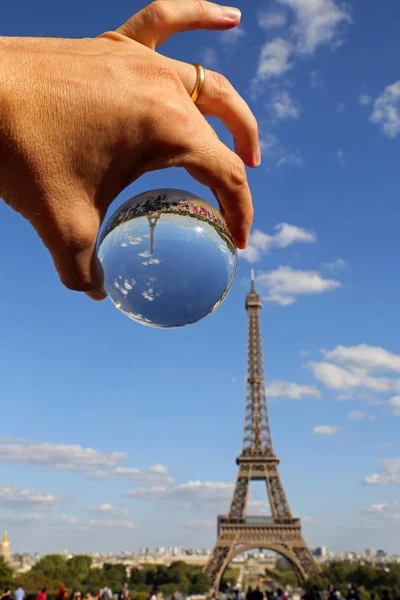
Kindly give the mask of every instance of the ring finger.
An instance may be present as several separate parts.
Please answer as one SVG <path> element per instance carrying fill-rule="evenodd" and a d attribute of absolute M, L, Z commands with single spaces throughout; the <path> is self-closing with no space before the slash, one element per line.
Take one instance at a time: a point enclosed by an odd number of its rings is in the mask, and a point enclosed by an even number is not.
<path fill-rule="evenodd" d="M 232 134 L 234 139 L 235 152 L 240 156 L 245 164 L 252 167 L 258 166 L 261 161 L 257 122 L 251 110 L 245 101 L 225 77 L 218 73 L 206 70 L 204 85 L 196 104 L 197 108 L 206 116 L 214 116 L 220 119 Z M 189 94 L 191 94 L 195 86 L 197 74 L 194 66 L 180 61 L 163 57 L 172 64 Z"/>

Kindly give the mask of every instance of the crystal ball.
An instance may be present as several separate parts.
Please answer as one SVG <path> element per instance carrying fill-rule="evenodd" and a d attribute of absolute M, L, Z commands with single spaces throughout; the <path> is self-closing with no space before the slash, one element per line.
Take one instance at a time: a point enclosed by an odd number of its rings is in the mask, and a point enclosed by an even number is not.
<path fill-rule="evenodd" d="M 103 267 L 105 276 L 105 288 L 114 305 L 130 318 L 144 325 L 162 328 L 177 328 L 197 322 L 215 310 L 226 297 L 232 285 L 237 267 L 237 249 L 221 214 L 210 204 L 189 192 L 175 189 L 156 189 L 138 195 L 124 203 L 109 219 L 99 237 L 98 255 Z"/>

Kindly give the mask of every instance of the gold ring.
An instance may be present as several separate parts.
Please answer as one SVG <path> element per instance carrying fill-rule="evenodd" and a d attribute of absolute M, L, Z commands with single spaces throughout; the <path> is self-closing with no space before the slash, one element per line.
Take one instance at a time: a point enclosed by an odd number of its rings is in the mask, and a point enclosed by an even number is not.
<path fill-rule="evenodd" d="M 205 77 L 205 71 L 203 67 L 199 64 L 194 64 L 192 65 L 196 68 L 197 76 L 196 83 L 193 91 L 190 97 L 193 102 L 196 103 L 200 95 L 204 85 Z"/>

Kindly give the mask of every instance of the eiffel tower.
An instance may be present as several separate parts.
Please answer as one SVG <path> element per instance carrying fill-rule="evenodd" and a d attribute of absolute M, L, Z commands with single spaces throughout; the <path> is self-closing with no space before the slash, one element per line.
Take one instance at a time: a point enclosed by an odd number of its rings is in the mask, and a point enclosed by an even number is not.
<path fill-rule="evenodd" d="M 259 316 L 262 305 L 261 298 L 255 291 L 254 278 L 254 271 L 252 271 L 251 290 L 246 299 L 246 309 L 248 313 L 248 350 L 247 387 L 244 432 L 242 454 L 237 458 L 238 474 L 228 515 L 218 517 L 218 538 L 205 571 L 208 575 L 212 589 L 218 591 L 222 575 L 233 558 L 244 551 L 264 548 L 274 551 L 287 559 L 291 563 L 300 585 L 304 583 L 309 576 L 319 572 L 319 568 L 315 561 L 302 536 L 300 519 L 293 517 L 282 485 L 278 470 L 279 459 L 274 453 L 269 423 L 264 378 Z M 272 516 L 245 516 L 251 481 L 265 481 Z"/>

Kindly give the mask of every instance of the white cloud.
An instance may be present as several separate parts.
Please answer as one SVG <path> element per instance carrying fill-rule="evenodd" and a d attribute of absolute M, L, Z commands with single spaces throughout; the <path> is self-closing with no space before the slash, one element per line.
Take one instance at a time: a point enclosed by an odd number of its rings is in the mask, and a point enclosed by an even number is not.
<path fill-rule="evenodd" d="M 348 420 L 351 421 L 359 421 L 365 418 L 366 414 L 365 411 L 350 411 L 348 414 Z"/>
<path fill-rule="evenodd" d="M 287 381 L 271 381 L 266 387 L 267 396 L 274 398 L 288 398 L 297 400 L 303 397 L 312 397 L 321 398 L 321 392 L 314 386 L 303 386 Z"/>
<path fill-rule="evenodd" d="M 332 363 L 324 362 L 314 362 L 312 361 L 307 364 L 312 370 L 315 378 L 323 383 L 327 387 L 331 389 L 341 390 L 345 390 L 359 387 L 368 389 L 378 393 L 388 392 L 389 390 L 400 391 L 400 381 L 382 377 L 371 377 L 366 369 L 354 368 L 347 369 Z"/>
<path fill-rule="evenodd" d="M 253 82 L 253 88 L 260 82 L 275 77 L 279 77 L 293 68 L 294 64 L 293 60 L 296 55 L 312 55 L 320 45 L 328 44 L 334 48 L 339 46 L 343 40 L 341 36 L 341 25 L 351 22 L 349 11 L 344 4 L 339 4 L 334 0 L 277 0 L 280 4 L 291 9 L 293 13 L 293 23 L 284 37 L 278 37 L 264 44 L 260 53 L 256 78 Z M 277 27 L 281 27 L 286 19 L 285 13 L 274 10 L 260 13 L 258 19 L 260 26 L 268 30 Z"/>
<path fill-rule="evenodd" d="M 323 86 L 323 79 L 322 75 L 319 71 L 315 70 L 311 70 L 310 73 L 310 85 L 311 89 L 315 89 L 319 88 Z"/>
<path fill-rule="evenodd" d="M 322 353 L 327 360 L 340 363 L 345 365 L 349 363 L 359 367 L 374 370 L 392 370 L 400 373 L 400 355 L 395 354 L 388 351 L 381 347 L 373 346 L 366 344 L 358 344 L 360 345 L 347 347 L 341 345 L 337 346 L 331 351 L 322 350 Z"/>
<path fill-rule="evenodd" d="M 312 243 L 316 241 L 316 234 L 299 227 L 285 223 L 280 223 L 275 226 L 276 233 L 272 235 L 268 234 L 256 229 L 250 235 L 247 249 L 239 251 L 241 257 L 252 263 L 260 260 L 262 254 L 269 252 L 273 248 L 281 249 L 289 246 L 295 243 Z"/>
<path fill-rule="evenodd" d="M 394 484 L 400 484 L 400 475 L 373 474 L 365 477 L 363 482 L 367 485 L 387 486 Z"/>
<path fill-rule="evenodd" d="M 287 90 L 282 90 L 276 92 L 273 96 L 269 104 L 269 108 L 273 116 L 279 119 L 283 120 L 292 118 L 298 120 L 300 112 L 298 104 L 294 101 Z"/>
<path fill-rule="evenodd" d="M 390 409 L 395 416 L 400 416 L 400 396 L 395 396 L 391 398 L 390 399 L 388 403 Z"/>
<path fill-rule="evenodd" d="M 174 481 L 173 477 L 168 475 L 168 469 L 161 465 L 155 465 L 146 471 L 141 471 L 136 468 L 120 467 L 110 470 L 99 470 L 88 474 L 88 478 L 92 479 L 107 480 L 124 478 L 125 477 L 133 480 L 140 485 L 157 485 L 163 483 L 170 483 Z"/>
<path fill-rule="evenodd" d="M 340 430 L 338 427 L 326 425 L 320 425 L 322 426 L 317 426 L 312 429 L 312 434 L 317 435 L 332 436 L 337 434 Z"/>
<path fill-rule="evenodd" d="M 189 521 L 186 526 L 187 528 L 197 530 L 212 529 L 216 527 L 216 524 L 215 519 L 211 519 L 207 520 L 203 520 Z"/>
<path fill-rule="evenodd" d="M 298 151 L 294 152 L 284 150 L 276 163 L 276 168 L 280 168 L 287 165 L 292 165 L 300 167 L 303 166 L 303 161 Z"/>
<path fill-rule="evenodd" d="M 354 394 L 352 393 L 341 393 L 343 394 L 339 394 L 336 398 L 336 400 L 340 402 L 343 401 L 351 400 L 353 398 Z"/>
<path fill-rule="evenodd" d="M 340 166 L 344 166 L 346 164 L 347 160 L 345 157 L 343 150 L 344 149 L 339 149 L 337 153 L 337 156 L 338 162 Z"/>
<path fill-rule="evenodd" d="M 346 268 L 347 264 L 345 260 L 341 258 L 339 258 L 331 262 L 325 263 L 322 265 L 326 268 L 332 271 L 335 271 L 340 270 Z"/>
<path fill-rule="evenodd" d="M 336 111 L 338 115 L 342 115 L 343 114 L 346 107 L 345 103 L 341 102 L 340 101 L 337 105 Z"/>
<path fill-rule="evenodd" d="M 332 0 L 279 0 L 280 4 L 290 7 L 294 12 L 295 22 L 292 28 L 293 33 L 296 39 L 296 50 L 301 53 L 308 54 L 314 53 L 318 46 L 326 44 L 337 45 L 340 43 L 340 25 L 351 22 L 350 15 L 345 4 L 339 4 Z"/>
<path fill-rule="evenodd" d="M 155 464 L 157 465 L 154 465 L 149 468 L 149 472 L 154 473 L 167 474 L 168 472 L 168 471 L 167 467 L 164 466 L 159 464 Z"/>
<path fill-rule="evenodd" d="M 28 510 L 32 509 L 36 510 L 40 509 L 47 510 L 51 510 L 60 503 L 60 498 L 47 492 L 42 492 L 30 489 L 21 488 L 14 485 L 0 484 L 0 506 L 4 508 L 19 510 Z"/>
<path fill-rule="evenodd" d="M 235 28 L 225 31 L 220 34 L 220 41 L 224 44 L 232 45 L 236 45 L 239 40 L 240 39 L 246 35 L 246 32 L 239 26 L 235 27 Z"/>
<path fill-rule="evenodd" d="M 380 473 L 367 476 L 364 479 L 364 484 L 370 485 L 383 486 L 387 486 L 400 483 L 400 458 L 388 458 L 379 460 L 380 467 L 379 469 Z"/>
<path fill-rule="evenodd" d="M 47 527 L 70 526 L 78 523 L 79 521 L 77 518 L 69 515 L 62 514 L 49 516 L 50 515 L 35 513 L 31 514 L 23 513 L 25 514 L 7 515 L 6 520 L 7 524 L 11 524 L 16 526 L 29 527 L 29 528 L 39 526 L 42 528 Z"/>
<path fill-rule="evenodd" d="M 126 492 L 124 496 L 157 501 L 167 502 L 175 508 L 186 510 L 195 509 L 215 512 L 226 509 L 232 495 L 234 487 L 232 483 L 216 482 L 188 481 L 190 482 L 169 487 L 163 486 L 153 486 L 146 488 L 142 488 Z"/>
<path fill-rule="evenodd" d="M 0 444 L 0 462 L 4 462 L 28 465 L 41 466 L 60 470 L 85 471 L 101 467 L 112 467 L 121 460 L 129 455 L 124 452 L 117 452 L 105 453 L 89 448 L 85 448 L 79 445 L 22 442 L 23 443 Z"/>
<path fill-rule="evenodd" d="M 396 499 L 390 503 L 374 504 L 364 511 L 365 512 L 373 516 L 375 520 L 375 524 L 379 523 L 380 526 L 400 525 L 400 500 Z"/>
<path fill-rule="evenodd" d="M 362 106 L 366 106 L 370 104 L 371 104 L 372 100 L 371 96 L 370 96 L 366 94 L 361 94 L 358 100 L 358 104 Z"/>
<path fill-rule="evenodd" d="M 93 512 L 97 512 L 105 514 L 118 515 L 125 515 L 128 513 L 128 509 L 124 508 L 119 508 L 114 506 L 110 504 L 103 504 L 96 506 L 91 509 Z"/>
<path fill-rule="evenodd" d="M 375 376 L 378 371 L 388 371 L 390 375 L 400 373 L 400 356 L 390 352 L 380 347 L 376 347 L 366 344 L 358 344 L 360 345 L 347 347 L 339 345 L 331 351 L 321 350 L 323 357 L 332 362 L 311 362 L 307 365 L 312 369 L 315 378 L 320 381 L 328 388 L 347 391 L 352 389 L 361 388 L 361 392 L 370 405 L 381 402 L 364 394 L 366 389 L 377 393 L 384 393 L 391 392 L 400 393 L 400 379 L 386 376 Z M 399 409 L 397 395 L 389 402 L 389 406 L 395 413 Z"/>
<path fill-rule="evenodd" d="M 386 473 L 393 474 L 399 473 L 400 475 L 400 458 L 388 458 L 384 459 L 381 459 L 379 462 L 381 466 L 381 470 Z"/>
<path fill-rule="evenodd" d="M 383 134 L 390 138 L 393 138 L 400 134 L 400 80 L 385 88 L 381 95 L 377 97 L 374 103 L 373 111 L 370 117 L 371 122 L 380 126 Z"/>
<path fill-rule="evenodd" d="M 271 41 L 264 44 L 260 53 L 257 72 L 257 76 L 259 80 L 264 80 L 276 77 L 278 77 L 291 69 L 293 65 L 289 61 L 292 50 L 292 46 L 287 40 L 278 37 Z"/>
<path fill-rule="evenodd" d="M 219 60 L 218 62 L 218 57 L 217 53 L 215 49 L 211 47 L 207 47 L 202 50 L 202 62 L 206 67 L 210 69 L 214 69 L 218 68 Z"/>
<path fill-rule="evenodd" d="M 308 516 L 301 516 L 300 518 L 303 523 L 313 524 L 318 523 L 318 520 L 312 517 Z"/>
<path fill-rule="evenodd" d="M 264 299 L 271 302 L 275 302 L 283 306 L 291 304 L 295 302 L 298 295 L 303 295 L 318 294 L 340 288 L 341 282 L 330 279 L 324 279 L 321 274 L 315 271 L 307 271 L 295 270 L 288 266 L 281 266 L 276 270 L 259 274 L 256 281 L 267 290 L 267 295 Z"/>
<path fill-rule="evenodd" d="M 264 11 L 259 11 L 257 20 L 260 27 L 267 30 L 283 27 L 286 23 L 287 19 L 285 13 L 281 11 L 275 10 L 266 10 Z"/>
<path fill-rule="evenodd" d="M 96 528 L 117 529 L 115 528 L 133 529 L 138 528 L 137 524 L 129 520 L 113 521 L 105 520 L 107 521 L 91 520 L 86 524 L 90 527 Z"/>

